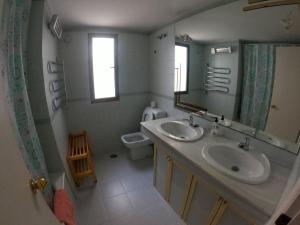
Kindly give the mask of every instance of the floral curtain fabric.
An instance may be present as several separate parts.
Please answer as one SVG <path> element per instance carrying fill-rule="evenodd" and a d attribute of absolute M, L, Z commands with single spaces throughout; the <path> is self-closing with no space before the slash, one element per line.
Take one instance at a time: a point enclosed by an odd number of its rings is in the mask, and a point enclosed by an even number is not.
<path fill-rule="evenodd" d="M 11 113 L 11 118 L 18 140 L 20 149 L 25 162 L 33 178 L 45 177 L 49 181 L 48 174 L 43 153 L 35 127 L 27 90 L 25 76 L 27 72 L 27 62 L 26 47 L 28 31 L 28 27 L 31 3 L 31 0 L 4 0 L 4 8 L 2 9 L 1 28 L 0 40 L 1 44 L 0 59 L 4 66 L 4 71 L 1 71 L 7 82 L 6 90 L 7 100 L 9 104 Z M 49 184 L 44 192 L 45 198 L 49 205 L 51 205 L 52 199 L 52 191 L 50 185 Z"/>
<path fill-rule="evenodd" d="M 243 86 L 241 112 L 240 121 L 244 124 L 254 127 L 260 130 L 264 130 L 266 125 L 267 117 L 269 112 L 269 108 L 272 96 L 273 84 L 274 79 L 275 57 L 275 53 L 276 47 L 272 44 L 245 44 L 243 47 Z"/>

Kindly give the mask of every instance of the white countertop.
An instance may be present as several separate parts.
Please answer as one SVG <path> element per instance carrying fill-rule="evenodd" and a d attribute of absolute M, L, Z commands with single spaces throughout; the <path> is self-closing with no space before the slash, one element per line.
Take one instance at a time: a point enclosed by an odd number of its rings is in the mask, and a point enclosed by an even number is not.
<path fill-rule="evenodd" d="M 233 192 L 239 197 L 269 216 L 273 213 L 282 194 L 289 176 L 290 171 L 282 166 L 276 164 L 271 161 L 271 174 L 267 181 L 262 184 L 254 185 L 242 183 L 227 176 L 220 173 L 207 163 L 199 151 L 201 151 L 205 144 L 218 142 L 231 141 L 220 137 L 213 137 L 206 131 L 204 135 L 200 140 L 193 142 L 179 142 L 165 136 L 157 131 L 156 127 L 161 123 L 170 120 L 174 120 L 174 118 L 169 118 L 165 119 L 155 120 L 141 123 L 143 131 L 152 139 L 158 138 L 191 163 L 197 168 L 198 168 L 206 173 L 222 184 Z"/>

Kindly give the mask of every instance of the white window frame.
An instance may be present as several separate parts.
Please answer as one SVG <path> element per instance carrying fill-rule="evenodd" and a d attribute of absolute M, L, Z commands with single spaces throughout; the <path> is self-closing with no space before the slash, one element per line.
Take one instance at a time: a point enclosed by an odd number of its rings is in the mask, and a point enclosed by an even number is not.
<path fill-rule="evenodd" d="M 119 95 L 118 74 L 118 54 L 117 56 L 118 48 L 118 35 L 116 34 L 90 33 L 88 34 L 89 54 L 89 74 L 90 92 L 91 102 L 93 103 L 111 101 L 115 101 L 119 100 Z M 95 87 L 94 82 L 93 63 L 93 38 L 104 38 L 113 38 L 114 40 L 114 66 L 112 66 L 112 69 L 114 69 L 115 91 L 115 96 L 113 97 L 99 98 L 95 98 Z"/>

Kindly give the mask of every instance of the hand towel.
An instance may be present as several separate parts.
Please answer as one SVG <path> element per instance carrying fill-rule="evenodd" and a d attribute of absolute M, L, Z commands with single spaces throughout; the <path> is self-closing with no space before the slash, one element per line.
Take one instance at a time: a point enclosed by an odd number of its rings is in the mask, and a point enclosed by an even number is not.
<path fill-rule="evenodd" d="M 61 189 L 57 190 L 56 190 L 54 198 L 54 213 L 60 222 L 64 223 L 67 225 L 76 225 L 75 218 L 75 211 L 74 206 L 68 195 L 65 190 Z"/>

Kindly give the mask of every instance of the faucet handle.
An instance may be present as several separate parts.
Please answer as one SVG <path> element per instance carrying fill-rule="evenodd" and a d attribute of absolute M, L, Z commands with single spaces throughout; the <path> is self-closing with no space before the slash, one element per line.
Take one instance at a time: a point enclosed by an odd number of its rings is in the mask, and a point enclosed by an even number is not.
<path fill-rule="evenodd" d="M 189 118 L 188 122 L 189 120 L 189 125 L 195 128 L 198 127 L 199 127 L 199 125 L 194 123 L 194 117 L 196 114 L 192 112 L 192 113 L 189 114 Z"/>
<path fill-rule="evenodd" d="M 193 114 L 191 112 L 189 115 L 189 119 L 192 120 L 193 120 Z"/>
<path fill-rule="evenodd" d="M 191 112 L 189 115 L 189 125 L 192 126 L 193 126 L 193 114 Z"/>
<path fill-rule="evenodd" d="M 249 137 L 245 136 L 244 137 L 244 138 L 242 142 L 240 143 L 243 143 L 245 145 L 249 145 L 250 141 Z"/>

